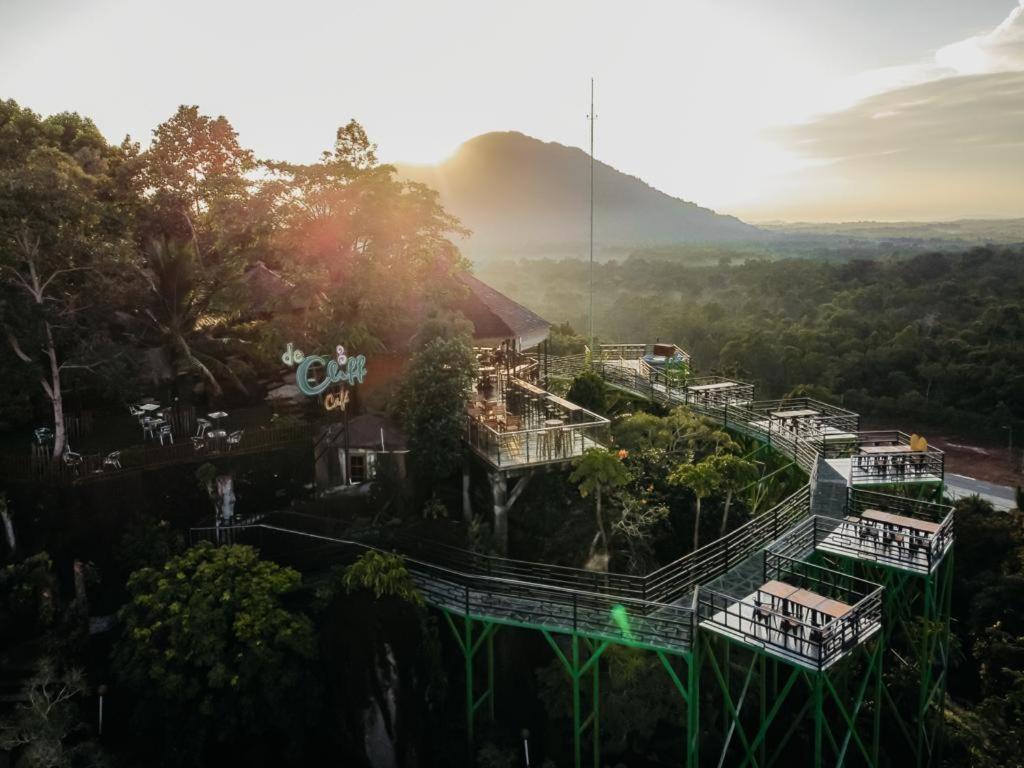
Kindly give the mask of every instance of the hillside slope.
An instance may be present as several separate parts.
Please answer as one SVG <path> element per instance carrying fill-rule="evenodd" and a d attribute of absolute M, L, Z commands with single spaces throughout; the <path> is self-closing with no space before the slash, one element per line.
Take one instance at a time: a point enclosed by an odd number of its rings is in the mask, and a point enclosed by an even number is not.
<path fill-rule="evenodd" d="M 422 182 L 438 190 L 446 207 L 475 233 L 462 247 L 473 258 L 514 255 L 579 255 L 585 251 L 588 236 L 590 158 L 583 150 L 554 143 L 546 143 L 514 131 L 481 135 L 464 143 L 452 157 L 437 166 L 398 165 L 400 174 L 406 178 Z M 731 216 L 726 216 L 658 191 L 637 178 L 599 162 L 595 165 L 595 241 L 598 252 L 608 255 L 643 246 L 703 242 L 730 242 L 761 239 L 766 233 Z"/>

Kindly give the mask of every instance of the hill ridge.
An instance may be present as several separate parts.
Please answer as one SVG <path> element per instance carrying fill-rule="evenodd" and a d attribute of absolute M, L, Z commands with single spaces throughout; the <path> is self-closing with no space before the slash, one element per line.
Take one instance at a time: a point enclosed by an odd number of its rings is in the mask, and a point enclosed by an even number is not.
<path fill-rule="evenodd" d="M 588 240 L 590 155 L 578 148 L 540 140 L 517 131 L 496 131 L 479 135 L 464 142 L 451 157 L 436 165 L 395 164 L 403 178 L 423 182 L 438 190 L 444 205 L 474 233 L 463 249 L 473 258 L 518 254 L 579 255 Z M 627 251 L 639 247 L 704 242 L 737 242 L 763 239 L 767 233 L 736 218 L 665 193 L 635 175 L 625 173 L 595 159 L 595 247 L 602 251 Z"/>

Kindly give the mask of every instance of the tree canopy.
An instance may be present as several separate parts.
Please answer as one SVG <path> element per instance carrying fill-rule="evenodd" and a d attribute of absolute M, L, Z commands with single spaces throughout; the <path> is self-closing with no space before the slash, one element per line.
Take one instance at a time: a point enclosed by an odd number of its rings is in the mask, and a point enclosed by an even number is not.
<path fill-rule="evenodd" d="M 201 544 L 168 561 L 162 568 L 143 568 L 132 575 L 128 583 L 129 601 L 119 612 L 122 632 L 113 656 L 120 681 L 140 700 L 139 727 L 165 726 L 157 746 L 169 763 L 192 761 L 213 743 L 233 740 L 247 733 L 275 732 L 285 744 L 310 692 L 306 665 L 316 654 L 311 620 L 288 605 L 301 580 L 297 572 L 262 559 L 250 546 L 215 547 Z"/>

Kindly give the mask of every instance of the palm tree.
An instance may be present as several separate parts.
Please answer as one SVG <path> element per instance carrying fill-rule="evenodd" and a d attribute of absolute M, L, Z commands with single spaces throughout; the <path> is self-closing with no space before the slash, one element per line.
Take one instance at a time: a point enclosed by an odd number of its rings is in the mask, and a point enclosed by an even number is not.
<path fill-rule="evenodd" d="M 602 511 L 602 495 L 605 490 L 624 486 L 631 478 L 629 471 L 623 463 L 618 453 L 602 448 L 590 448 L 575 460 L 573 471 L 569 479 L 576 484 L 582 498 L 593 493 L 595 500 L 595 508 L 598 533 L 592 548 L 594 550 L 599 540 L 602 550 L 606 550 L 608 539 Z"/>
<path fill-rule="evenodd" d="M 219 379 L 227 379 L 243 393 L 247 390 L 235 369 L 245 367 L 231 352 L 245 342 L 228 334 L 237 318 L 229 314 L 215 314 L 211 306 L 232 280 L 224 272 L 212 277 L 200 264 L 193 244 L 164 239 L 154 239 L 148 248 L 142 273 L 147 287 L 145 303 L 141 311 L 151 328 L 170 351 L 176 373 L 196 372 L 205 380 L 214 396 L 219 396 L 224 392 Z"/>
<path fill-rule="evenodd" d="M 720 530 L 720 535 L 724 535 L 727 528 L 729 512 L 733 495 L 757 479 L 758 468 L 755 464 L 734 454 L 724 453 L 711 456 L 707 459 L 714 467 L 721 478 L 719 487 L 726 493 Z"/>
<path fill-rule="evenodd" d="M 702 499 L 710 495 L 720 487 L 722 478 L 714 464 L 710 458 L 695 464 L 689 463 L 680 464 L 668 477 L 669 483 L 689 488 L 694 494 L 696 498 L 693 543 L 693 550 L 697 551 L 699 544 L 699 536 Z"/>

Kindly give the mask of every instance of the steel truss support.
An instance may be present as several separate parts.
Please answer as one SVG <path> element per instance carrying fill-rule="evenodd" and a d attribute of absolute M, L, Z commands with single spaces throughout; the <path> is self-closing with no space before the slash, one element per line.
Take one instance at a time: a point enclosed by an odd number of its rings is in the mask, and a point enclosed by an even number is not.
<path fill-rule="evenodd" d="M 719 730 L 720 748 L 714 765 L 761 768 L 794 763 L 792 749 L 787 749 L 799 733 L 807 746 L 799 752 L 802 756 L 809 752 L 807 763 L 815 767 L 859 765 L 878 767 L 879 745 L 877 737 L 881 709 L 877 706 L 885 646 L 880 633 L 851 651 L 848 657 L 825 671 L 815 671 L 790 664 L 761 651 L 700 631 L 696 641 L 704 665 L 715 684 L 710 687 L 715 701 L 720 704 Z"/>
<path fill-rule="evenodd" d="M 660 650 L 655 651 L 667 672 L 677 692 L 683 700 L 686 710 L 686 733 L 685 764 L 686 768 L 698 768 L 699 762 L 700 731 L 699 710 L 699 675 L 700 671 L 699 648 L 695 646 L 691 654 L 669 654 Z M 682 658 L 686 666 L 685 682 L 675 668 L 672 658 Z"/>
<path fill-rule="evenodd" d="M 575 768 L 582 768 L 583 737 L 589 727 L 591 733 L 593 761 L 595 768 L 600 767 L 600 658 L 610 641 L 593 641 L 574 633 L 568 635 L 569 643 L 567 654 L 548 630 L 540 630 L 569 676 L 572 689 L 573 744 L 574 764 Z M 582 710 L 581 680 L 589 673 L 591 677 L 590 713 L 583 717 Z M 581 653 L 581 643 L 587 655 L 586 661 Z"/>
<path fill-rule="evenodd" d="M 882 632 L 886 647 L 891 649 L 892 667 L 883 678 L 880 699 L 886 712 L 886 727 L 895 731 L 896 739 L 904 742 L 917 768 L 940 765 L 943 744 L 945 702 L 949 657 L 950 622 L 954 564 L 951 548 L 936 569 L 927 575 L 841 557 L 839 563 L 859 576 L 884 586 Z"/>
<path fill-rule="evenodd" d="M 465 695 L 467 746 L 471 755 L 474 738 L 476 713 L 486 703 L 489 720 L 494 721 L 494 636 L 500 625 L 484 620 L 478 620 L 468 616 L 454 615 L 443 609 L 441 610 L 463 656 L 465 671 Z M 475 693 L 475 658 L 481 649 L 485 650 L 486 656 L 485 679 L 485 690 L 478 698 Z M 474 625 L 479 625 L 479 630 L 474 638 Z"/>

